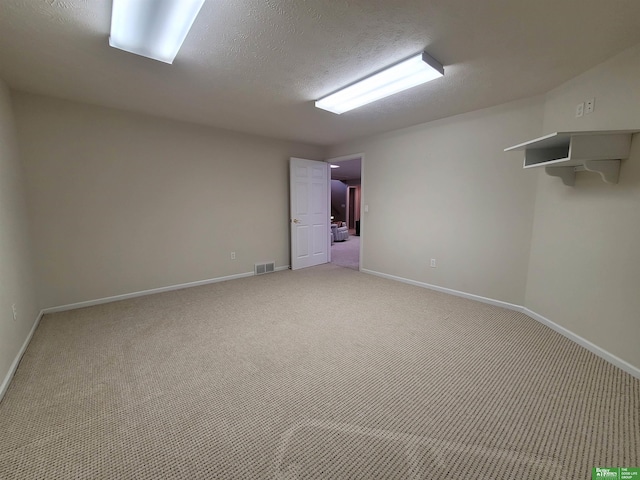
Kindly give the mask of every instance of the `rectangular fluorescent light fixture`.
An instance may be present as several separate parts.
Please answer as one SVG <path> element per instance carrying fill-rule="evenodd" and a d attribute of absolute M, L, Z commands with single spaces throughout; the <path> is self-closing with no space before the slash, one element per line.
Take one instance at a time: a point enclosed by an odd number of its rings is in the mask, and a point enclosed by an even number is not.
<path fill-rule="evenodd" d="M 109 41 L 110 46 L 132 53 L 170 64 L 173 62 L 205 0 L 113 0 L 111 24 L 111 31 Z"/>
<path fill-rule="evenodd" d="M 442 65 L 426 53 L 422 53 L 409 58 L 355 83 L 315 102 L 315 106 L 333 113 L 340 114 L 394 94 L 438 78 L 444 76 L 444 69 Z"/>
<path fill-rule="evenodd" d="M 339 165 L 331 164 L 330 167 L 331 169 L 340 168 L 340 166 Z"/>

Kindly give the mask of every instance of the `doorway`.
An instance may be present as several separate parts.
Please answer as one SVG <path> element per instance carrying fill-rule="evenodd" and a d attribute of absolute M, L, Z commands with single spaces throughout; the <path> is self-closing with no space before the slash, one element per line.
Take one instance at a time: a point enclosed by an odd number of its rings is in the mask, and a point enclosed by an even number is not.
<path fill-rule="evenodd" d="M 361 227 L 362 170 L 363 154 L 355 154 L 347 156 L 329 159 L 331 177 L 330 212 L 331 218 L 331 263 L 343 267 L 360 271 L 362 246 Z"/>

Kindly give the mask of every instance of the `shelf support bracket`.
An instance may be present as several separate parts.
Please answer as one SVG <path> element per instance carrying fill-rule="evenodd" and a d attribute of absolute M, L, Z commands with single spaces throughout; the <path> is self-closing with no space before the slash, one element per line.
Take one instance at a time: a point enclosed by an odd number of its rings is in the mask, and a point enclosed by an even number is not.
<path fill-rule="evenodd" d="M 566 167 L 545 167 L 545 171 L 547 175 L 561 178 L 562 182 L 567 186 L 574 186 L 575 182 L 575 177 L 576 175 L 574 166 L 568 166 Z"/>
<path fill-rule="evenodd" d="M 617 184 L 619 180 L 620 160 L 589 160 L 584 162 L 585 171 L 596 172 L 600 174 L 604 182 L 612 184 Z"/>

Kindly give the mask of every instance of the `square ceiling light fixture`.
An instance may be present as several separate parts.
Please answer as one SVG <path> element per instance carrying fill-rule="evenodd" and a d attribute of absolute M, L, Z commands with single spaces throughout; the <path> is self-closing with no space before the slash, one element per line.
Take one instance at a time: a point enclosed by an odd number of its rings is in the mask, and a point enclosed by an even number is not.
<path fill-rule="evenodd" d="M 325 97 L 315 102 L 315 106 L 333 113 L 340 114 L 394 94 L 438 78 L 444 76 L 444 68 L 439 62 L 425 52 L 411 57 Z"/>
<path fill-rule="evenodd" d="M 173 62 L 205 0 L 113 0 L 111 24 L 111 31 L 109 41 L 110 46 L 132 53 L 170 64 Z"/>

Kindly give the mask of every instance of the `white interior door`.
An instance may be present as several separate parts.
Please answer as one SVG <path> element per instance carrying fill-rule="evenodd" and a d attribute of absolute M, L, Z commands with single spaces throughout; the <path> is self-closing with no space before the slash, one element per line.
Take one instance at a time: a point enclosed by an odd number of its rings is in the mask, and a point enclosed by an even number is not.
<path fill-rule="evenodd" d="M 328 163 L 297 158 L 290 158 L 290 213 L 291 235 L 291 266 L 293 270 L 330 262 L 329 200 L 330 196 L 330 180 Z"/>

